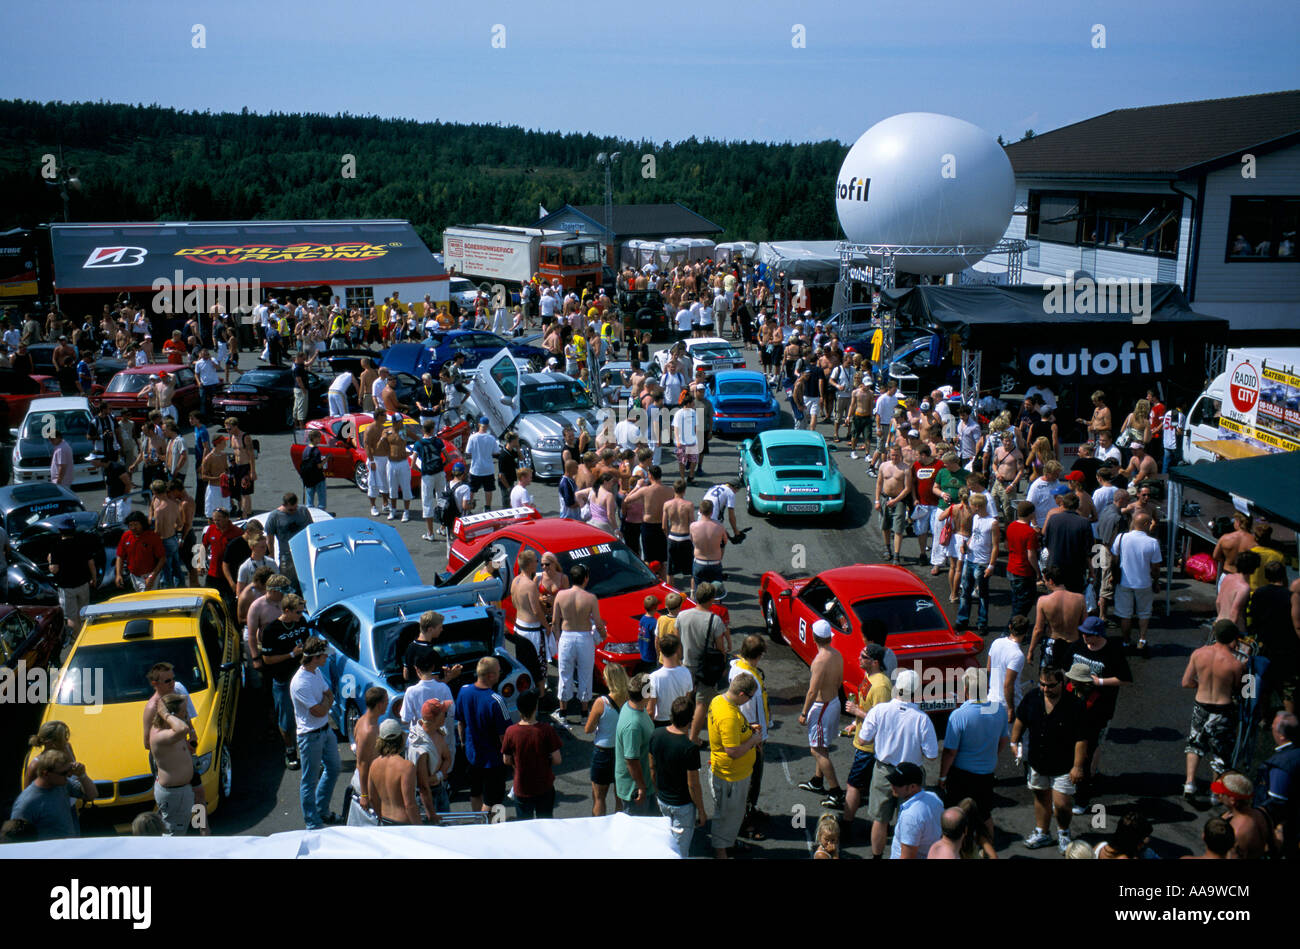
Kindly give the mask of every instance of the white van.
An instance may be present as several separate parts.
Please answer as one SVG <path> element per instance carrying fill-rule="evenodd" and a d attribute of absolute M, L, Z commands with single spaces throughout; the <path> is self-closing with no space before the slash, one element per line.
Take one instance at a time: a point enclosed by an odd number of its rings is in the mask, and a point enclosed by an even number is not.
<path fill-rule="evenodd" d="M 1227 396 L 1228 372 L 1218 375 L 1195 401 L 1187 416 L 1187 428 L 1184 436 L 1182 456 L 1184 465 L 1220 460 L 1217 455 L 1201 447 L 1196 443 L 1220 439 L 1219 423 L 1222 403 Z M 1248 350 L 1248 354 L 1270 365 L 1295 371 L 1295 367 L 1300 366 L 1300 348 L 1258 348 Z"/>

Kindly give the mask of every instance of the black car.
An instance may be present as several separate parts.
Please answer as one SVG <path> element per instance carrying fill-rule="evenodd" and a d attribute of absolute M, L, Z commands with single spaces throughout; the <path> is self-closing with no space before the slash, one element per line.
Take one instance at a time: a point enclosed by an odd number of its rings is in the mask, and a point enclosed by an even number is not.
<path fill-rule="evenodd" d="M 258 426 L 274 431 L 293 427 L 293 404 L 295 387 L 292 367 L 260 367 L 246 371 L 213 398 L 214 413 L 219 417 L 234 416 L 246 421 L 246 428 Z M 325 412 L 326 393 L 332 379 L 308 370 L 308 417 L 321 417 Z"/>
<path fill-rule="evenodd" d="M 57 592 L 47 573 L 39 568 L 22 549 L 22 540 L 30 527 L 57 515 L 84 514 L 84 505 L 67 487 L 45 483 L 33 483 L 0 487 L 0 518 L 9 539 L 6 555 L 7 563 L 4 579 L 6 603 L 42 605 L 58 603 Z"/>
<path fill-rule="evenodd" d="M 633 329 L 638 333 L 650 332 L 654 340 L 667 339 L 670 335 L 671 317 L 659 290 L 621 290 L 618 295 L 618 305 L 623 318 L 625 328 L 629 330 Z"/>

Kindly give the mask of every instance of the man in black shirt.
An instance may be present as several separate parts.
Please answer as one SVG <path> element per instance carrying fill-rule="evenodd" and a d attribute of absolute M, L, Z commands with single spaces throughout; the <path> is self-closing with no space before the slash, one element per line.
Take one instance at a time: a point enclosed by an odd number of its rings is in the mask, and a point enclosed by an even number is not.
<path fill-rule="evenodd" d="M 1043 543 L 1049 554 L 1049 565 L 1060 566 L 1065 587 L 1073 593 L 1083 593 L 1091 557 L 1094 540 L 1090 523 L 1078 514 L 1079 498 L 1072 492 L 1060 496 L 1058 504 L 1064 509 L 1053 514 L 1047 519 L 1043 534 Z"/>
<path fill-rule="evenodd" d="M 1035 831 L 1023 841 L 1031 850 L 1050 845 L 1048 831 L 1054 811 L 1057 822 L 1059 851 L 1064 854 L 1071 842 L 1069 831 L 1073 794 L 1083 776 L 1088 747 L 1084 705 L 1074 696 L 1064 691 L 1064 674 L 1059 667 L 1047 666 L 1039 670 L 1039 687 L 1025 695 L 1017 709 L 1011 736 L 1012 746 L 1019 761 L 1022 751 L 1021 740 L 1027 729 L 1029 737 L 1029 762 L 1028 785 L 1034 796 Z"/>
<path fill-rule="evenodd" d="M 501 488 L 505 506 L 509 506 L 508 501 L 512 490 L 518 480 L 519 440 L 517 434 L 510 432 L 506 439 L 505 449 L 498 457 L 498 483 Z"/>
<path fill-rule="evenodd" d="M 1080 638 L 1074 645 L 1067 690 L 1084 701 L 1089 753 L 1083 782 L 1078 787 L 1073 811 L 1076 815 L 1085 813 L 1097 771 L 1100 744 L 1115 713 L 1120 686 L 1133 681 L 1123 640 L 1107 638 L 1105 622 L 1097 617 L 1089 617 L 1079 626 Z M 1081 665 L 1086 668 L 1088 682 L 1074 681 L 1073 676 Z"/>
<path fill-rule="evenodd" d="M 1084 479 L 1084 487 L 1090 494 L 1098 489 L 1096 473 L 1102 465 L 1101 461 L 1095 457 L 1094 449 L 1091 443 L 1085 442 L 1079 446 L 1077 458 L 1070 470 L 1082 472 Z"/>
<path fill-rule="evenodd" d="M 430 610 L 423 613 L 419 619 L 419 631 L 416 638 L 409 643 L 403 655 L 403 677 L 406 682 L 413 683 L 417 680 L 415 668 L 417 660 L 423 655 L 434 651 L 443 628 L 443 616 L 436 611 Z M 442 668 L 435 671 L 435 678 L 442 680 Z"/>
<path fill-rule="evenodd" d="M 285 745 L 285 764 L 291 771 L 299 768 L 297 748 L 294 708 L 290 692 L 291 681 L 299 666 L 308 632 L 303 616 L 305 604 L 301 597 L 290 593 L 282 598 L 280 616 L 260 629 L 258 646 L 264 669 L 270 676 L 277 724 Z"/>
<path fill-rule="evenodd" d="M 217 588 L 230 611 L 234 613 L 238 572 L 243 563 L 251 557 L 251 549 L 242 528 L 238 528 L 242 533 L 228 541 L 224 549 Z"/>
<path fill-rule="evenodd" d="M 1270 661 L 1265 678 L 1269 691 L 1276 692 L 1288 712 L 1293 712 L 1297 680 L 1300 675 L 1300 642 L 1292 618 L 1292 595 L 1286 584 L 1286 567 L 1282 561 L 1270 561 L 1264 568 L 1265 583 L 1250 594 L 1246 607 L 1247 629 L 1255 635 L 1260 644 L 1260 653 Z"/>
<path fill-rule="evenodd" d="M 64 615 L 66 624 L 74 639 L 82 626 L 81 610 L 90 603 L 90 594 L 99 576 L 94 557 L 94 550 L 87 535 L 77 533 L 75 521 L 70 516 L 59 523 L 60 539 L 47 556 L 50 573 L 58 594 L 59 603 Z"/>
<path fill-rule="evenodd" d="M 422 385 L 414 392 L 413 399 L 417 417 L 421 423 L 430 420 L 437 421 L 443 409 L 445 396 L 441 383 L 435 380 L 431 373 L 424 373 L 422 377 Z"/>
<path fill-rule="evenodd" d="M 686 732 L 691 723 L 695 709 L 695 695 L 689 694 L 675 698 L 671 707 L 671 724 L 666 728 L 656 729 L 649 742 L 651 780 L 657 791 L 657 801 L 660 813 L 670 819 L 672 833 L 681 858 L 688 858 L 695 829 L 703 826 L 707 818 L 703 803 L 700 779 L 701 748 L 690 740 Z"/>

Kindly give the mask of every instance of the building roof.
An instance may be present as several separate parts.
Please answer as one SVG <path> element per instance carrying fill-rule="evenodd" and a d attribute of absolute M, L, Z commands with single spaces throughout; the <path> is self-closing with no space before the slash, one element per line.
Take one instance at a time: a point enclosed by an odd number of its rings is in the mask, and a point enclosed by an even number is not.
<path fill-rule="evenodd" d="M 1300 142 L 1300 90 L 1115 110 L 1005 147 L 1016 176 L 1130 175 L 1188 177 L 1211 166 L 1239 161 L 1241 153 L 1248 150 L 1266 151 Z"/>
<path fill-rule="evenodd" d="M 612 206 L 614 238 L 659 237 L 721 233 L 723 228 L 677 202 L 669 204 L 633 204 Z M 605 205 L 567 205 L 539 220 L 536 226 L 545 227 L 549 221 L 567 212 L 577 212 L 590 220 L 595 227 L 603 229 L 605 218 Z"/>

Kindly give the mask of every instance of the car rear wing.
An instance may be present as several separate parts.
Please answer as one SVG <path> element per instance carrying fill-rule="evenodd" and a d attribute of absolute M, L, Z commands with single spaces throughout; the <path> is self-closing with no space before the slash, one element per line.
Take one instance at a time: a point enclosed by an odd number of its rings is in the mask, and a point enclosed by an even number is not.
<path fill-rule="evenodd" d="M 406 589 L 375 597 L 373 601 L 373 619 L 376 623 L 397 618 L 409 618 L 425 611 L 438 608 L 469 607 L 478 605 L 493 606 L 501 602 L 505 595 L 505 583 L 499 578 L 491 578 L 486 580 L 446 587 L 428 587 L 418 590 Z"/>
<path fill-rule="evenodd" d="M 535 507 L 511 507 L 457 518 L 453 525 L 453 535 L 463 542 L 468 542 L 507 526 L 542 519 L 542 515 Z"/>
<path fill-rule="evenodd" d="M 87 620 L 103 620 L 107 618 L 132 618 L 147 617 L 168 613 L 192 614 L 198 611 L 206 601 L 205 597 L 196 595 L 131 600 L 113 600 L 84 607 L 80 615 Z"/>

